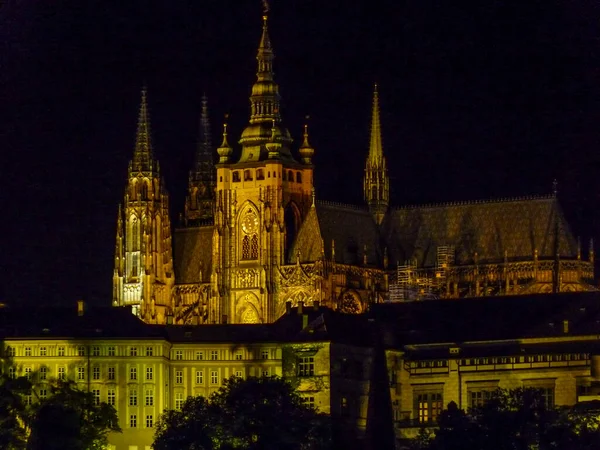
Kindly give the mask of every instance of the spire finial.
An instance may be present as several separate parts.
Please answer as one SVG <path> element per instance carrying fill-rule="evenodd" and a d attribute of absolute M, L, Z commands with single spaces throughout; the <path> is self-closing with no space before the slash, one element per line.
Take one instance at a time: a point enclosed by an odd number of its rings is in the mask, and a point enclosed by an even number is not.
<path fill-rule="evenodd" d="M 137 129 L 134 153 L 132 164 L 133 169 L 137 171 L 151 171 L 153 159 L 150 132 L 150 122 L 147 101 L 147 89 L 144 84 L 141 91 L 141 98 Z"/>
<path fill-rule="evenodd" d="M 229 144 L 227 138 L 227 121 L 229 117 L 229 114 L 225 114 L 224 118 L 223 127 L 223 140 L 220 147 L 216 150 L 220 157 L 219 163 L 225 163 L 229 162 L 229 158 L 233 151 L 232 147 Z"/>
<path fill-rule="evenodd" d="M 311 164 L 314 153 L 314 148 L 309 144 L 308 121 L 311 116 L 307 115 L 305 117 L 306 122 L 304 126 L 303 141 L 300 147 L 299 152 L 301 157 L 304 164 Z"/>
<path fill-rule="evenodd" d="M 315 206 L 315 190 L 314 185 L 311 190 L 312 203 L 311 206 L 313 209 Z"/>

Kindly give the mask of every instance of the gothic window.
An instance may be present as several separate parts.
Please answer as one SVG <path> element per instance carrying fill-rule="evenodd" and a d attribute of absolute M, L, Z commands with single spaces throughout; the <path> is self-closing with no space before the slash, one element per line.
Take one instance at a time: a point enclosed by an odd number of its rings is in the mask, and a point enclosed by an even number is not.
<path fill-rule="evenodd" d="M 132 220 L 132 244 L 131 248 L 133 252 L 139 250 L 139 223 L 136 217 L 135 216 Z"/>
<path fill-rule="evenodd" d="M 242 259 L 246 260 L 250 259 L 250 237 L 247 235 L 243 237 L 242 242 Z"/>
<path fill-rule="evenodd" d="M 233 182 L 240 182 L 240 173 L 238 171 L 234 171 L 232 177 Z"/>
<path fill-rule="evenodd" d="M 258 259 L 258 238 L 257 234 L 253 234 L 251 239 L 250 254 L 251 259 Z"/>
<path fill-rule="evenodd" d="M 301 172 L 297 172 L 296 175 L 296 181 L 297 183 L 301 183 L 302 181 L 302 176 Z"/>
<path fill-rule="evenodd" d="M 253 179 L 252 175 L 252 171 L 248 170 L 244 170 L 244 181 L 252 181 Z"/>
<path fill-rule="evenodd" d="M 258 259 L 258 218 L 254 211 L 248 209 L 241 220 L 242 242 L 241 241 L 242 251 L 242 260 L 254 260 Z"/>
<path fill-rule="evenodd" d="M 141 183 L 141 199 L 144 200 L 148 200 L 149 196 L 149 190 L 148 183 L 145 181 Z"/>

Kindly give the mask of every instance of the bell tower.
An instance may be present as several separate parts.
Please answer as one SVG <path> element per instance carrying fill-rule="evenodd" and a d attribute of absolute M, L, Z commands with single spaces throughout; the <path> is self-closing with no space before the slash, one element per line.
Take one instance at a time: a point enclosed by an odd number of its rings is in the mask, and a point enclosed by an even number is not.
<path fill-rule="evenodd" d="M 371 133 L 369 151 L 365 167 L 364 184 L 364 197 L 375 220 L 378 225 L 382 223 L 389 205 L 389 179 L 387 171 L 386 160 L 383 153 L 381 132 L 378 91 L 377 83 L 374 88 L 372 111 Z"/>
<path fill-rule="evenodd" d="M 217 264 L 220 317 L 229 323 L 257 323 L 274 321 L 278 300 L 278 267 L 286 262 L 286 253 L 291 247 L 297 231 L 308 211 L 312 202 L 313 173 L 312 158 L 314 151 L 308 142 L 308 130 L 300 150 L 301 161 L 295 160 L 291 150 L 292 138 L 281 120 L 279 88 L 274 80 L 273 67 L 274 54 L 268 31 L 268 18 L 266 10 L 263 15 L 262 33 L 257 52 L 257 78 L 251 90 L 250 103 L 250 119 L 239 140 L 239 159 L 233 160 L 233 149 L 228 141 L 227 126 L 224 127 L 223 142 L 217 151 L 220 157 L 217 165 L 215 227 L 218 238 Z"/>
<path fill-rule="evenodd" d="M 134 153 L 128 168 L 128 181 L 123 204 L 119 206 L 115 255 L 115 266 L 113 278 L 113 306 L 131 306 L 133 313 L 148 323 L 164 323 L 166 314 L 170 312 L 171 292 L 174 284 L 169 213 L 169 198 L 160 175 L 160 166 L 153 156 L 148 109 L 145 89 L 142 89 L 141 101 Z"/>

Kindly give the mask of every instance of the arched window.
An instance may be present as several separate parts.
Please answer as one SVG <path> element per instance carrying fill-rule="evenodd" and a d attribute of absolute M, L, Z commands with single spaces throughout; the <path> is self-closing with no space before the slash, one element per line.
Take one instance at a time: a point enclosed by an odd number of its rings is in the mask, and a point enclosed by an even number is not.
<path fill-rule="evenodd" d="M 283 171 L 282 180 L 285 181 L 286 179 L 286 173 L 287 172 Z"/>
<path fill-rule="evenodd" d="M 250 253 L 251 259 L 255 260 L 258 259 L 258 238 L 257 234 L 253 234 L 251 240 L 251 251 Z"/>
<path fill-rule="evenodd" d="M 244 170 L 244 181 L 251 181 L 253 180 L 252 171 L 250 170 Z"/>
<path fill-rule="evenodd" d="M 234 171 L 232 177 L 233 182 L 240 182 L 240 173 L 238 171 Z"/>
<path fill-rule="evenodd" d="M 257 169 L 256 175 L 256 179 L 259 180 L 264 180 L 264 173 L 263 169 Z"/>
<path fill-rule="evenodd" d="M 136 217 L 135 216 L 132 220 L 132 237 L 131 250 L 134 251 L 138 251 L 139 249 L 139 223 Z"/>
<path fill-rule="evenodd" d="M 250 242 L 250 237 L 247 235 L 245 235 L 242 240 L 242 258 L 243 260 L 247 260 L 251 259 Z"/>
<path fill-rule="evenodd" d="M 297 172 L 296 175 L 296 181 L 297 183 L 301 183 L 302 181 L 302 176 L 301 172 Z"/>
<path fill-rule="evenodd" d="M 292 171 L 290 171 L 292 170 L 288 171 L 288 181 L 293 182 L 294 180 L 294 176 Z"/>

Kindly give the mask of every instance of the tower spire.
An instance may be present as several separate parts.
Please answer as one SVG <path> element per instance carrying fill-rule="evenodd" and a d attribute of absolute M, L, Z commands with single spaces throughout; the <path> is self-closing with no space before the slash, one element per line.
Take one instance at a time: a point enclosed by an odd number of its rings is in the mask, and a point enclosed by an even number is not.
<path fill-rule="evenodd" d="M 153 159 L 151 139 L 150 122 L 147 101 L 147 90 L 144 85 L 141 92 L 141 100 L 138 121 L 134 153 L 132 161 L 132 166 L 133 170 L 140 172 L 152 171 Z"/>
<path fill-rule="evenodd" d="M 366 163 L 364 181 L 364 197 L 367 202 L 377 224 L 381 224 L 387 211 L 389 204 L 389 178 L 387 173 L 386 160 L 383 154 L 380 119 L 378 88 L 376 83 L 374 87 L 372 108 L 371 131 L 369 150 Z"/>

